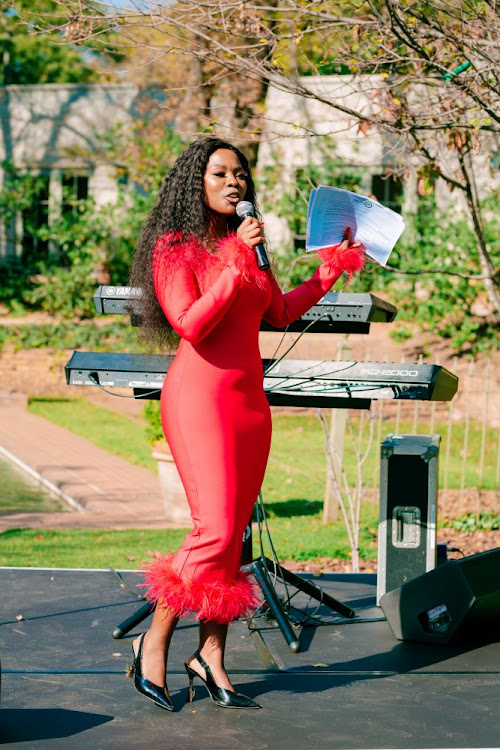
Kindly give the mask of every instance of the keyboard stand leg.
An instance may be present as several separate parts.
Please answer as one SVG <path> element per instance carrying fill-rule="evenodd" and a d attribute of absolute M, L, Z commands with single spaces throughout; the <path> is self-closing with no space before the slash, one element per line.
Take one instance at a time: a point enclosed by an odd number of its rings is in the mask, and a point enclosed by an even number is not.
<path fill-rule="evenodd" d="M 155 607 L 149 602 L 144 605 L 133 614 L 121 623 L 113 630 L 112 635 L 113 639 L 121 639 L 137 625 L 148 617 L 154 611 Z"/>
<path fill-rule="evenodd" d="M 287 583 L 302 591 L 344 617 L 350 619 L 355 616 L 355 612 L 349 607 L 326 593 L 318 586 L 296 575 L 279 564 L 278 569 L 278 577 L 280 577 Z M 264 558 L 266 564 L 269 569 L 274 569 L 274 564 L 271 560 Z"/>
<path fill-rule="evenodd" d="M 262 593 L 271 613 L 282 633 L 290 649 L 294 652 L 300 651 L 300 645 L 296 635 L 276 593 L 262 559 L 256 559 L 251 563 L 244 567 L 244 571 L 253 573 L 262 591 Z"/>
<path fill-rule="evenodd" d="M 327 594 L 319 587 L 299 577 L 279 564 L 275 565 L 273 561 L 263 557 L 259 557 L 243 567 L 243 570 L 254 575 L 262 591 L 263 597 L 269 608 L 290 649 L 294 652 L 300 651 L 300 644 L 297 638 L 292 625 L 276 593 L 268 571 L 276 569 L 276 577 L 302 591 L 344 617 L 350 619 L 355 616 L 355 612 L 351 608 Z"/>

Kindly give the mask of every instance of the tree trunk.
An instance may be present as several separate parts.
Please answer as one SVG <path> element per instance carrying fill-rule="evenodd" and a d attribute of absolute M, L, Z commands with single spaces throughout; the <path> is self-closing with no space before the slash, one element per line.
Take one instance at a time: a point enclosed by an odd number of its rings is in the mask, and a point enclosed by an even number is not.
<path fill-rule="evenodd" d="M 466 162 L 467 156 L 463 152 L 459 152 L 459 160 L 466 187 L 466 196 L 467 204 L 472 222 L 474 231 L 478 241 L 478 246 L 481 274 L 485 277 L 483 282 L 488 299 L 494 310 L 497 318 L 500 319 L 500 287 L 499 283 L 495 278 L 495 270 L 486 244 L 482 221 L 482 216 L 476 189 L 472 163 L 469 168 Z"/>

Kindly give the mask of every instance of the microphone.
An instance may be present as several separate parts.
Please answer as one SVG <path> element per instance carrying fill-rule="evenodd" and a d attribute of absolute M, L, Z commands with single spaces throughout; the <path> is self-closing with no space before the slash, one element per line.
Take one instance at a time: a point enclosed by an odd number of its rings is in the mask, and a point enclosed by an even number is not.
<path fill-rule="evenodd" d="M 258 267 L 263 270 L 266 270 L 270 268 L 270 264 L 263 244 L 259 243 L 254 249 L 256 254 L 257 262 Z M 248 201 L 240 201 L 236 206 L 236 212 L 239 218 L 244 219 L 250 216 L 254 216 L 255 212 L 253 204 Z"/>

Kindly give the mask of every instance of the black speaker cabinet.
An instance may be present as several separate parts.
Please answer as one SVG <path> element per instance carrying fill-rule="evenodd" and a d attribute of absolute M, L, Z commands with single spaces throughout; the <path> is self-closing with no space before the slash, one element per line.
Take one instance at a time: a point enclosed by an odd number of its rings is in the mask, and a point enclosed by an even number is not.
<path fill-rule="evenodd" d="M 440 439 L 439 435 L 388 435 L 381 445 L 380 480 L 380 515 L 378 540 L 377 605 L 383 594 L 436 567 L 436 512 L 438 481 L 438 456 Z"/>
<path fill-rule="evenodd" d="M 490 640 L 500 640 L 500 547 L 492 550 L 458 560 L 448 562 L 382 596 L 380 604 L 396 639 L 441 644 L 464 644 Z"/>

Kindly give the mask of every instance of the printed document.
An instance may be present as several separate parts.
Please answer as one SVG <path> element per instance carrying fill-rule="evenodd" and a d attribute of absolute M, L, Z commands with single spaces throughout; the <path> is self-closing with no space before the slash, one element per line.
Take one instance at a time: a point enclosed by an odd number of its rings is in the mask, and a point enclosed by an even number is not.
<path fill-rule="evenodd" d="M 308 208 L 307 221 L 306 248 L 308 252 L 338 244 L 342 241 L 346 227 L 351 228 L 351 241 L 362 242 L 369 256 L 383 266 L 385 266 L 394 246 L 405 228 L 404 221 L 399 214 L 370 198 L 350 191 L 324 186 L 320 186 L 311 191 Z"/>

